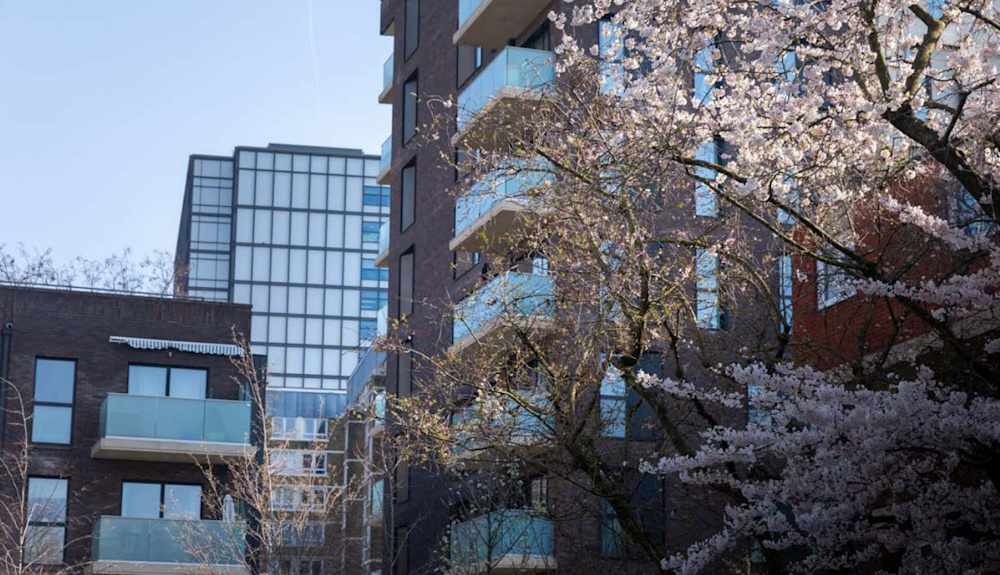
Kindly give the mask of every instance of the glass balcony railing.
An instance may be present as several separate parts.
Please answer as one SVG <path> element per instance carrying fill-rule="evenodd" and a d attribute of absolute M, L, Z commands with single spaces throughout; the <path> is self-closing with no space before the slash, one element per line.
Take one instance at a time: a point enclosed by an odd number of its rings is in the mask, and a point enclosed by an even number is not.
<path fill-rule="evenodd" d="M 102 516 L 94 523 L 92 553 L 94 561 L 108 562 L 193 564 L 200 565 L 241 565 L 245 554 L 245 540 L 243 524 L 236 522 L 193 520 L 151 519 L 109 516 Z"/>
<path fill-rule="evenodd" d="M 384 221 L 379 228 L 378 251 L 380 254 L 385 253 L 389 249 L 390 229 L 389 224 L 390 224 L 389 220 Z"/>
<path fill-rule="evenodd" d="M 394 61 L 393 54 L 390 54 L 383 65 L 383 92 L 393 84 Z"/>
<path fill-rule="evenodd" d="M 349 405 L 354 404 L 363 394 L 369 382 L 374 375 L 385 375 L 385 369 L 386 353 L 383 351 L 379 351 L 369 346 L 363 353 L 359 362 L 350 376 L 348 380 L 347 387 L 348 396 L 347 400 Z"/>
<path fill-rule="evenodd" d="M 450 559 L 452 568 L 482 564 L 496 565 L 503 564 L 522 569 L 547 563 L 551 567 L 555 567 L 554 552 L 554 525 L 553 520 L 538 516 L 528 510 L 502 510 L 485 514 L 470 520 L 452 525 L 450 541 Z"/>
<path fill-rule="evenodd" d="M 380 166 L 380 173 L 383 173 L 390 168 L 392 159 L 391 155 L 392 151 L 392 136 L 390 135 L 383 143 L 381 147 Z"/>
<path fill-rule="evenodd" d="M 491 445 L 506 445 L 536 446 L 545 444 L 555 421 L 549 410 L 551 404 L 539 393 L 526 392 L 517 399 L 509 398 L 498 408 L 494 406 L 485 410 L 481 402 L 476 401 L 455 412 L 452 418 L 452 425 L 455 429 L 456 455 L 462 452 L 479 450 Z"/>
<path fill-rule="evenodd" d="M 491 100 L 499 96 L 504 89 L 540 89 L 552 83 L 555 77 L 555 52 L 513 47 L 507 47 L 462 91 L 458 98 L 458 125 L 459 131 L 475 116 L 482 111 Z"/>
<path fill-rule="evenodd" d="M 373 405 L 375 417 L 380 421 L 384 421 L 386 414 L 386 395 L 384 390 L 380 390 L 375 395 L 373 401 Z"/>
<path fill-rule="evenodd" d="M 165 440 L 176 440 L 217 443 L 248 444 L 250 429 L 250 403 L 245 401 L 214 400 L 148 396 L 109 393 L 100 410 L 100 438 L 108 437 Z"/>
<path fill-rule="evenodd" d="M 512 168 L 511 172 L 503 171 L 493 172 L 474 184 L 470 190 L 457 199 L 455 210 L 455 237 L 459 236 L 481 217 L 488 213 L 495 205 L 504 200 L 524 201 L 528 200 L 527 191 L 540 188 L 552 182 L 554 178 L 550 171 L 541 169 L 533 170 L 526 166 L 522 168 Z"/>
<path fill-rule="evenodd" d="M 459 5 L 458 28 L 462 28 L 468 20 L 475 12 L 478 7 L 482 4 L 484 0 L 459 0 Z"/>
<path fill-rule="evenodd" d="M 554 283 L 550 276 L 519 272 L 506 272 L 495 277 L 456 305 L 453 323 L 453 342 L 458 343 L 464 338 L 481 330 L 494 322 L 524 317 L 552 316 L 553 310 Z"/>
<path fill-rule="evenodd" d="M 328 437 L 328 420 L 324 418 L 284 417 L 271 417 L 271 440 L 300 441 L 326 441 Z"/>

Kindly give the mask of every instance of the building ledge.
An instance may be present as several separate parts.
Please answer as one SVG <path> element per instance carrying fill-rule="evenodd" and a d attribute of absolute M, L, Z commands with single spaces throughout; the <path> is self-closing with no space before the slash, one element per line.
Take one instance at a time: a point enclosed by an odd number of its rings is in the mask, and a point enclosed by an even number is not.
<path fill-rule="evenodd" d="M 117 437 L 106 437 L 98 440 L 90 452 L 93 459 L 118 459 L 122 460 L 190 463 L 215 463 L 247 458 L 256 454 L 256 447 L 246 444 L 139 438 Z"/>
<path fill-rule="evenodd" d="M 207 565 L 187 563 L 147 562 L 104 560 L 96 560 L 86 567 L 86 573 L 96 575 L 176 575 L 184 573 L 210 573 L 214 575 L 244 575 L 248 572 L 242 565 L 220 564 Z"/>
<path fill-rule="evenodd" d="M 549 571 L 555 572 L 558 568 L 557 560 L 554 556 L 540 555 L 520 555 L 506 554 L 491 566 L 488 562 L 482 561 L 474 564 L 455 566 L 446 572 L 450 575 L 469 575 L 483 573 L 490 573 L 500 575 L 529 573 Z"/>

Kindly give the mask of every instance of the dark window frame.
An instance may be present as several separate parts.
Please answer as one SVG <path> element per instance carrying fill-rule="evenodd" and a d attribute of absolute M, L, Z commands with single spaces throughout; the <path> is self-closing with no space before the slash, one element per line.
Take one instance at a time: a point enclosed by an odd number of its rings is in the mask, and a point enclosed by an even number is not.
<path fill-rule="evenodd" d="M 414 70 L 404 82 L 402 87 L 403 93 L 403 100 L 401 110 L 401 129 L 402 145 L 405 146 L 416 137 L 419 120 L 419 75 L 417 70 Z M 406 110 L 412 106 L 412 111 L 409 115 Z"/>
<path fill-rule="evenodd" d="M 78 359 L 74 358 L 64 358 L 49 356 L 35 356 L 35 363 L 34 380 L 32 390 L 32 413 L 34 416 L 35 406 L 41 406 L 67 408 L 70 410 L 69 436 L 65 443 L 59 443 L 36 441 L 34 439 L 34 434 L 36 418 L 32 416 L 31 433 L 31 444 L 50 446 L 68 446 L 73 444 L 73 431 L 75 419 L 75 403 L 77 390 L 78 386 L 76 384 Z M 63 403 L 37 400 L 38 370 L 39 361 L 65 361 L 72 362 L 73 366 L 73 378 L 71 383 L 72 387 L 71 393 L 72 397 L 70 403 Z"/>
<path fill-rule="evenodd" d="M 209 368 L 201 367 L 192 367 L 176 365 L 167 365 L 139 362 L 133 363 L 130 362 L 127 368 L 136 367 L 159 368 L 167 370 L 167 374 L 165 392 L 165 396 L 151 396 L 154 397 L 175 397 L 170 394 L 171 373 L 175 369 L 179 369 L 203 371 L 205 374 L 205 399 L 210 399 L 209 394 Z M 129 382 L 126 383 L 128 387 Z"/>
<path fill-rule="evenodd" d="M 404 232 L 410 228 L 415 223 L 417 212 L 416 192 L 417 188 L 417 167 L 415 157 L 401 169 L 400 176 L 400 208 L 399 212 L 400 216 L 400 233 Z M 412 184 L 409 195 L 407 194 L 406 179 L 407 170 L 412 170 Z M 404 218 L 408 196 L 410 205 L 409 212 L 410 217 L 408 223 Z"/>
<path fill-rule="evenodd" d="M 205 502 L 204 503 L 205 486 L 200 483 L 190 483 L 174 481 L 166 482 L 151 480 L 131 480 L 123 479 L 119 485 L 119 517 L 126 517 L 120 514 L 123 512 L 124 502 L 124 484 L 158 485 L 160 488 L 158 508 L 159 515 L 159 519 L 164 519 L 165 499 L 166 486 L 199 487 L 201 495 L 199 501 L 198 520 L 204 520 Z"/>
<path fill-rule="evenodd" d="M 68 524 L 70 497 L 71 490 L 70 479 L 71 478 L 47 475 L 28 475 L 28 484 L 25 489 L 26 520 L 26 527 L 30 527 L 61 528 L 63 532 L 63 543 L 58 557 L 58 561 L 53 563 L 36 563 L 39 565 L 57 565 L 65 563 L 65 555 L 67 546 L 66 537 L 68 534 Z M 56 480 L 64 482 L 66 487 L 66 499 L 63 519 L 61 522 L 47 521 L 32 521 L 27 499 L 30 493 L 30 485 L 31 479 L 37 479 Z M 25 557 L 22 553 L 21 565 L 28 565 L 24 562 Z"/>
<path fill-rule="evenodd" d="M 404 63 L 415 53 L 419 47 L 420 41 L 420 4 L 419 0 L 404 0 L 404 7 L 403 34 L 404 36 L 403 45 Z M 411 8 L 413 8 L 412 15 L 412 23 L 411 20 Z M 411 44 L 411 37 L 413 39 Z"/>

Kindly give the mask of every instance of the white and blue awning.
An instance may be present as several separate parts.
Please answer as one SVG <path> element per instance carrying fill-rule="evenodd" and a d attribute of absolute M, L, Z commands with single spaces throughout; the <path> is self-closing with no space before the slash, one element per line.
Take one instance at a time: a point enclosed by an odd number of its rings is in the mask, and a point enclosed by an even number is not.
<path fill-rule="evenodd" d="M 234 344 L 202 342 L 179 341 L 119 336 L 110 336 L 109 343 L 125 344 L 135 349 L 150 350 L 174 350 L 192 353 L 229 356 L 243 356 L 244 352 L 242 348 Z"/>

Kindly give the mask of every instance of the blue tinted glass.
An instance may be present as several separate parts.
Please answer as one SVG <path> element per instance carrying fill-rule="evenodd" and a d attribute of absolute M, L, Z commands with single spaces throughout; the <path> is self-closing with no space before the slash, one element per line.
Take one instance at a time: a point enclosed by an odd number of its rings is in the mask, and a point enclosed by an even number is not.
<path fill-rule="evenodd" d="M 46 402 L 72 404 L 75 368 L 75 362 L 70 360 L 37 359 L 36 363 L 35 384 L 35 402 Z"/>
<path fill-rule="evenodd" d="M 72 413 L 72 408 L 46 405 L 35 405 L 32 424 L 32 442 L 41 443 L 69 444 L 71 435 Z"/>

